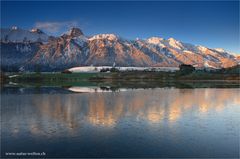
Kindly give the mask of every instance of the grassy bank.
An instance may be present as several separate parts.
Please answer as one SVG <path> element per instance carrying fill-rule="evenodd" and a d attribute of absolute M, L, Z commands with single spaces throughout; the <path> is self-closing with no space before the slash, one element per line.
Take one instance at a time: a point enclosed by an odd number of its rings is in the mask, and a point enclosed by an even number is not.
<path fill-rule="evenodd" d="M 65 81 L 63 82 L 69 81 L 73 82 L 84 81 L 106 81 L 110 80 L 119 81 L 129 81 L 129 80 L 133 81 L 137 80 L 152 81 L 165 81 L 188 80 L 192 81 L 197 80 L 195 81 L 202 80 L 200 81 L 217 80 L 235 80 L 239 82 L 240 78 L 239 74 L 216 73 L 207 72 L 199 71 L 195 71 L 191 73 L 184 73 L 180 71 L 174 72 L 154 72 L 132 71 L 128 71 L 126 72 L 122 72 L 100 73 L 68 73 L 70 74 L 62 73 L 12 73 L 7 76 L 7 80 L 14 82 L 24 81 L 29 82 L 56 82 Z"/>
<path fill-rule="evenodd" d="M 21 82 L 25 81 L 26 82 L 70 82 L 93 81 L 137 81 L 141 80 L 148 81 L 217 81 L 221 80 L 228 81 L 226 80 L 236 81 L 240 81 L 240 66 L 238 65 L 231 68 L 216 70 L 196 70 L 191 66 L 186 66 L 178 71 L 173 72 L 157 71 L 120 71 L 116 69 L 110 69 L 111 72 L 79 73 L 75 73 L 67 72 L 63 73 L 59 72 L 52 72 L 44 73 L 40 72 L 30 73 L 6 73 L 2 76 L 6 80 L 13 82 Z"/>
<path fill-rule="evenodd" d="M 101 86 L 124 87 L 133 88 L 138 87 L 145 88 L 149 87 L 168 86 L 179 87 L 187 85 L 187 87 L 193 87 L 197 86 L 201 87 L 222 86 L 239 87 L 240 83 L 240 78 L 239 73 L 216 72 L 198 71 L 196 70 L 190 73 L 181 71 L 173 72 L 154 72 L 136 71 L 116 72 L 102 73 L 104 72 L 96 73 L 62 73 L 58 72 L 54 73 L 10 73 L 6 74 L 6 78 L 5 83 L 10 83 L 19 85 L 42 86 Z"/>

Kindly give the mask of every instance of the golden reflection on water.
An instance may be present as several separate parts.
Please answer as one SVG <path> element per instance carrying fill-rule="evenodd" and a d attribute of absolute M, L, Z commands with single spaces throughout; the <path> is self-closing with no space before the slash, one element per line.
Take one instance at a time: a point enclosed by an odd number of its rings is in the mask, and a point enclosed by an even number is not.
<path fill-rule="evenodd" d="M 146 117 L 150 122 L 155 123 L 160 122 L 164 117 L 164 110 L 157 110 L 156 107 L 154 107 L 150 108 L 148 111 L 147 109 L 147 113 Z"/>
<path fill-rule="evenodd" d="M 184 112 L 190 109 L 197 109 L 201 113 L 206 113 L 211 110 L 218 112 L 222 111 L 226 105 L 240 105 L 240 101 L 238 98 L 238 90 L 218 89 L 158 89 L 152 90 L 131 90 L 126 92 L 108 93 L 77 94 L 65 95 L 62 97 L 58 97 L 50 98 L 39 103 L 39 99 L 35 102 L 41 113 L 46 114 L 54 118 L 62 120 L 67 123 L 71 122 L 76 124 L 74 120 L 75 117 L 73 112 L 82 112 L 88 121 L 94 125 L 111 126 L 115 125 L 118 120 L 126 115 L 134 117 L 139 116 L 152 122 L 159 122 L 163 119 L 173 122 L 179 119 Z M 81 101 L 84 97 L 85 101 Z M 85 110 L 81 110 L 84 106 Z"/>
<path fill-rule="evenodd" d="M 183 117 L 187 113 L 196 112 L 201 114 L 205 114 L 211 111 L 218 113 L 221 113 L 227 107 L 236 106 L 240 106 L 239 89 L 148 89 L 144 90 L 130 90 L 123 92 L 94 93 L 72 94 L 34 95 L 26 97 L 29 103 L 25 104 L 21 107 L 22 111 L 26 111 L 30 109 L 37 109 L 32 114 L 31 120 L 29 119 L 25 122 L 29 122 L 29 128 L 33 134 L 38 134 L 45 133 L 42 131 L 48 131 L 53 132 L 57 131 L 59 126 L 60 126 L 72 133 L 82 125 L 88 123 L 93 126 L 100 126 L 108 128 L 114 127 L 122 119 L 128 118 L 146 121 L 150 123 L 159 123 L 163 120 L 170 123 L 176 122 Z M 12 125 L 12 129 L 14 133 L 18 133 L 19 129 Z M 16 120 L 20 120 L 25 117 L 16 115 Z M 50 124 L 56 123 L 58 126 L 54 127 Z"/>

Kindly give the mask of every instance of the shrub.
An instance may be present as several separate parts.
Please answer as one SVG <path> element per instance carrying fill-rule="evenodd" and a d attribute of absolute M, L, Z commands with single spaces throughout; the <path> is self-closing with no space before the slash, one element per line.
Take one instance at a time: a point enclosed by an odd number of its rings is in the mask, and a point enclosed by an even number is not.
<path fill-rule="evenodd" d="M 110 70 L 110 72 L 119 72 L 119 69 L 118 69 L 114 67 L 113 66 Z"/>
<path fill-rule="evenodd" d="M 108 68 L 103 68 L 99 71 L 102 72 L 107 72 L 111 70 Z"/>
<path fill-rule="evenodd" d="M 195 72 L 195 67 L 191 66 L 193 65 L 182 64 L 178 67 L 180 68 L 180 72 L 183 74 L 189 74 L 193 72 L 194 70 Z"/>
<path fill-rule="evenodd" d="M 72 72 L 68 70 L 64 70 L 63 72 L 62 70 L 62 73 L 69 74 L 73 73 Z"/>

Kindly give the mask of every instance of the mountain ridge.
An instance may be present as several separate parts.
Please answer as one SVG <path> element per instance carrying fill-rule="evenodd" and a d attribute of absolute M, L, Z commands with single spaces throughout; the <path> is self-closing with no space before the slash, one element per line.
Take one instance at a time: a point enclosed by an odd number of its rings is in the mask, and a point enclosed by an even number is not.
<path fill-rule="evenodd" d="M 38 66 L 43 71 L 57 71 L 73 67 L 86 66 L 114 66 L 112 65 L 121 66 L 152 67 L 176 67 L 182 64 L 190 64 L 200 68 L 208 67 L 215 68 L 222 68 L 231 67 L 239 63 L 239 57 L 231 54 L 223 49 L 213 49 L 206 47 L 182 42 L 173 38 L 166 39 L 159 37 L 152 37 L 145 39 L 128 40 L 114 34 L 99 34 L 92 36 L 85 36 L 80 28 L 72 28 L 66 33 L 58 37 L 49 36 L 42 31 L 36 28 L 29 31 L 17 28 L 12 28 L 8 35 L 2 28 L 1 31 L 1 46 L 2 62 L 1 67 L 5 70 L 10 71 L 13 66 L 13 70 L 32 71 Z M 11 61 L 16 61 L 16 57 L 21 57 L 18 63 L 15 64 Z M 17 37 L 17 30 L 21 36 Z M 12 37 L 18 38 L 16 40 Z M 28 37 L 24 37 L 25 34 Z"/>

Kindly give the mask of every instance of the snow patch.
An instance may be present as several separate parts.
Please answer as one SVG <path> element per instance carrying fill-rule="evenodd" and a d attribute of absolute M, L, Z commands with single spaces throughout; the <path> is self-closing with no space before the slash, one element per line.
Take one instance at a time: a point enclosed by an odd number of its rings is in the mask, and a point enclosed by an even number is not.
<path fill-rule="evenodd" d="M 205 61 L 204 64 L 205 69 L 206 68 L 219 69 L 217 67 L 213 66 L 212 65 L 207 62 L 209 61 Z"/>
<path fill-rule="evenodd" d="M 158 71 L 173 72 L 179 70 L 179 68 L 178 67 L 113 67 L 115 68 L 121 71 L 151 71 L 155 70 L 153 71 Z M 109 69 L 114 68 L 111 66 L 95 66 L 97 67 L 91 66 L 85 66 L 81 67 L 76 67 L 68 69 L 69 71 L 74 73 L 83 72 L 99 72 L 103 69 Z"/>
<path fill-rule="evenodd" d="M 88 40 L 85 36 L 80 36 L 78 37 L 73 38 L 74 40 L 79 46 L 83 47 L 85 43 L 86 44 Z"/>

